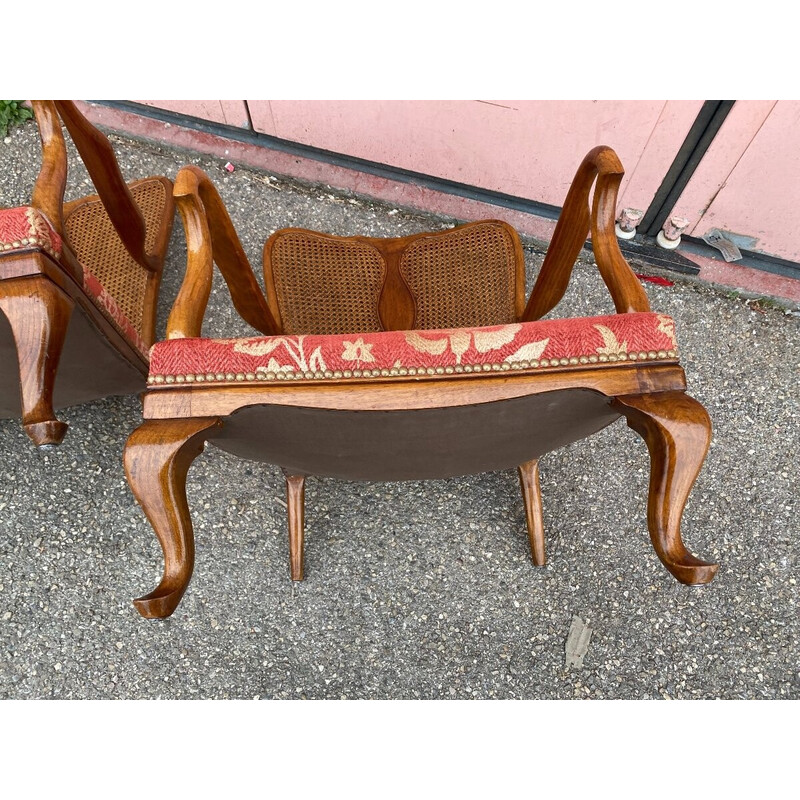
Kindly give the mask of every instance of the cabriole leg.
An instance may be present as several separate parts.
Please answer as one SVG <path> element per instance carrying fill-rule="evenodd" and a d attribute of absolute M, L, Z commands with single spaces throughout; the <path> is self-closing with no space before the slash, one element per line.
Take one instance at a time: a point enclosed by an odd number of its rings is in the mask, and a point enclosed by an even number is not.
<path fill-rule="evenodd" d="M 617 397 L 611 405 L 626 417 L 629 426 L 642 436 L 647 445 L 651 459 L 651 474 L 648 503 L 648 524 L 652 542 L 661 561 L 679 582 L 692 585 L 709 583 L 718 571 L 718 565 L 700 560 L 686 550 L 681 538 L 680 529 L 681 518 L 689 494 L 705 458 L 711 440 L 711 422 L 705 408 L 698 402 L 681 391 L 669 391 L 656 394 Z"/>
<path fill-rule="evenodd" d="M 539 477 L 538 460 L 531 460 L 519 466 L 518 470 L 525 509 L 528 534 L 533 563 L 538 566 L 545 566 L 546 560 L 541 495 Z"/>
<path fill-rule="evenodd" d="M 68 425 L 56 419 L 53 407 L 53 392 L 57 370 L 73 306 L 71 299 L 43 275 L 0 281 L 0 308 L 8 320 L 14 337 L 18 357 L 23 427 L 35 445 L 54 447 L 62 442 Z"/>
<path fill-rule="evenodd" d="M 147 420 L 129 436 L 124 453 L 124 464 L 129 485 L 155 531 L 164 552 L 165 566 L 163 577 L 156 589 L 144 597 L 134 600 L 134 605 L 142 616 L 149 618 L 163 618 L 173 613 L 188 585 L 194 567 L 194 538 L 186 494 L 186 476 L 191 463 L 202 450 L 211 429 L 222 424 L 218 417 L 189 419 Z"/>

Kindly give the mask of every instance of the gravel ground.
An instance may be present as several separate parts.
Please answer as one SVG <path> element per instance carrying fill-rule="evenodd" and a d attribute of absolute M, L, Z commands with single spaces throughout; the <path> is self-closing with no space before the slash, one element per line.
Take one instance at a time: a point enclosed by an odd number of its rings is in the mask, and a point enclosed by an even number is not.
<path fill-rule="evenodd" d="M 709 587 L 684 588 L 663 569 L 649 543 L 645 514 L 649 463 L 645 446 L 623 422 L 541 459 L 541 474 L 549 563 L 544 569 L 531 566 L 516 472 L 508 471 L 441 481 L 361 484 L 309 478 L 306 494 L 306 580 L 294 590 L 289 579 L 282 473 L 275 467 L 242 461 L 211 447 L 195 461 L 187 483 L 197 542 L 195 577 L 175 615 L 167 621 L 142 620 L 129 601 L 156 586 L 162 565 L 160 547 L 125 482 L 120 458 L 126 436 L 142 419 L 137 397 L 112 398 L 61 412 L 71 427 L 61 449 L 46 454 L 35 451 L 16 420 L 0 420 L 0 698 L 797 698 L 800 694 L 800 628 L 796 602 L 800 569 L 797 502 L 799 320 L 780 309 L 673 276 L 672 288 L 646 284 L 653 309 L 675 317 L 690 393 L 708 408 L 714 424 L 713 444 L 685 512 L 684 539 L 693 553 L 722 565 Z M 453 221 L 242 169 L 228 176 L 216 160 L 113 138 L 123 172 L 129 180 L 156 173 L 173 177 L 189 161 L 206 169 L 220 188 L 252 263 L 259 265 L 262 242 L 275 228 L 296 225 L 342 234 L 399 235 L 449 226 Z M 28 123 L 0 144 L 0 205 L 26 203 L 40 163 L 36 128 Z M 612 304 L 589 258 L 579 264 L 558 316 L 612 312 Z M 249 335 L 250 329 L 235 317 L 223 283 L 217 280 L 207 315 L 207 335 Z M 179 287 L 186 248 L 177 223 L 162 286 L 159 331 Z M 582 668 L 565 669 L 565 644 L 574 615 L 593 628 Z M 539 243 L 526 241 L 529 287 L 543 255 Z M 68 197 L 86 194 L 86 172 L 74 163 Z"/>

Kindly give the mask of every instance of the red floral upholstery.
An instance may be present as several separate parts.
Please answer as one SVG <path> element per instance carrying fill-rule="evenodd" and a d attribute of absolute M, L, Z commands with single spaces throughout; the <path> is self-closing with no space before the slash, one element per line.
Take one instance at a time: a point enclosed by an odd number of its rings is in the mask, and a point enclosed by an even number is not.
<path fill-rule="evenodd" d="M 0 209 L 0 254 L 35 249 L 42 250 L 55 259 L 60 260 L 63 250 L 62 239 L 41 211 L 33 207 L 24 206 L 7 209 Z M 143 355 L 147 356 L 147 348 L 139 333 L 126 317 L 116 301 L 93 275 L 84 266 L 83 287 L 86 293 L 115 326 Z"/>
<path fill-rule="evenodd" d="M 62 247 L 62 240 L 43 213 L 34 207 L 25 206 L 6 209 L 0 209 L 0 252 L 6 252 L 20 250 L 41 249 L 57 259 L 61 257 Z"/>
<path fill-rule="evenodd" d="M 83 280 L 83 288 L 99 309 L 103 312 L 123 335 L 147 358 L 148 349 L 139 333 L 126 316 L 115 299 L 102 285 L 97 278 L 84 267 Z"/>
<path fill-rule="evenodd" d="M 455 374 L 497 371 L 537 371 L 630 361 L 676 361 L 677 349 L 672 318 L 648 312 L 510 324 L 492 327 L 334 335 L 298 335 L 216 340 L 203 338 L 175 339 L 156 343 L 151 350 L 150 385 L 159 384 L 288 380 L 305 381 L 399 377 L 440 378 Z"/>

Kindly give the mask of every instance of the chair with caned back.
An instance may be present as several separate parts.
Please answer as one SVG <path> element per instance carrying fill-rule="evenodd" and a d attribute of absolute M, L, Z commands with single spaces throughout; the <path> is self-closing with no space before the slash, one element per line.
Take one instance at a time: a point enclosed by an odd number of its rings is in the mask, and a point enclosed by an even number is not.
<path fill-rule="evenodd" d="M 702 405 L 685 394 L 685 375 L 679 365 L 673 320 L 650 310 L 646 294 L 620 252 L 614 233 L 616 197 L 623 170 L 613 150 L 598 146 L 587 155 L 576 174 L 536 282 L 526 304 L 523 251 L 516 231 L 503 221 L 491 220 L 400 238 L 343 237 L 296 228 L 277 230 L 264 247 L 265 294 L 260 289 L 221 198 L 207 176 L 194 166 L 182 169 L 176 178 L 175 197 L 187 233 L 188 259 L 185 279 L 168 320 L 167 339 L 153 346 L 147 392 L 143 396 L 144 423 L 128 438 L 124 460 L 129 484 L 160 540 L 165 556 L 164 576 L 155 590 L 133 602 L 144 617 L 165 617 L 175 611 L 194 569 L 194 539 L 185 488 L 187 470 L 206 442 L 239 456 L 281 466 L 286 476 L 290 577 L 303 580 L 304 486 L 309 474 L 356 480 L 398 480 L 448 477 L 518 467 L 533 562 L 546 563 L 537 459 L 541 455 L 600 430 L 621 417 L 646 440 L 652 458 L 648 521 L 653 545 L 661 561 L 680 582 L 694 584 L 710 582 L 718 567 L 689 554 L 680 537 L 680 515 L 709 445 L 711 423 Z M 598 267 L 618 313 L 604 316 L 542 320 L 564 295 L 575 260 L 590 231 Z M 201 329 L 215 262 L 223 274 L 236 310 L 260 335 L 234 339 L 205 338 Z"/>
<path fill-rule="evenodd" d="M 42 163 L 29 206 L 0 209 L 0 363 L 3 377 L 0 383 L 0 418 L 21 417 L 24 428 L 35 444 L 44 448 L 60 444 L 68 426 L 57 418 L 54 410 L 107 396 L 133 393 L 145 387 L 149 349 L 155 338 L 155 316 L 161 273 L 174 217 L 172 182 L 160 176 L 125 183 L 108 140 L 70 101 L 33 101 L 33 107 L 42 142 Z M 99 193 L 64 203 L 68 164 L 62 119 Z"/>

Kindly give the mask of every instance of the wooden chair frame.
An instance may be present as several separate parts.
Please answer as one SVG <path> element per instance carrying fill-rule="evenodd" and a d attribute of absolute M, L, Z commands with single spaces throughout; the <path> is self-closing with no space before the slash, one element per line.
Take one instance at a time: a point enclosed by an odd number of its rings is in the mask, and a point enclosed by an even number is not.
<path fill-rule="evenodd" d="M 85 271 L 65 228 L 65 218 L 82 205 L 100 200 L 126 251 L 147 273 L 141 334 L 145 349 L 155 340 L 156 305 L 164 259 L 174 216 L 171 180 L 156 178 L 164 184 L 166 203 L 153 248 L 146 248 L 147 227 L 142 214 L 130 191 L 146 181 L 125 182 L 108 139 L 88 122 L 72 101 L 32 101 L 42 143 L 42 165 L 32 193 L 31 207 L 42 213 L 63 243 L 59 258 L 33 243 L 0 254 L 0 327 L 8 323 L 1 346 L 7 360 L 18 364 L 19 391 L 9 375 L 3 387 L 5 413 L 14 417 L 13 406 L 21 411 L 23 427 L 36 446 L 56 446 L 62 441 L 68 426 L 57 419 L 54 409 L 115 394 L 129 394 L 143 389 L 149 365 L 145 353 L 122 334 L 86 293 L 84 286 Z M 67 149 L 61 126 L 63 120 L 99 194 L 64 203 L 67 175 Z"/>
<path fill-rule="evenodd" d="M 194 540 L 185 489 L 187 471 L 206 441 L 256 458 L 246 444 L 251 432 L 244 413 L 259 408 L 305 409 L 309 413 L 358 412 L 365 425 L 373 412 L 413 413 L 424 410 L 480 412 L 503 402 L 530 400 L 557 392 L 568 402 L 576 396 L 597 398 L 605 416 L 593 431 L 622 416 L 647 444 L 652 462 L 647 517 L 652 543 L 661 562 L 683 584 L 704 584 L 713 579 L 718 567 L 690 555 L 680 536 L 680 522 L 685 503 L 705 457 L 711 436 L 711 422 L 703 406 L 686 394 L 685 374 L 677 363 L 649 363 L 645 361 L 558 368 L 543 374 L 483 374 L 424 381 L 408 378 L 326 380 L 322 383 L 279 382 L 268 385 L 153 385 L 143 396 L 144 423 L 128 438 L 124 459 L 129 484 L 158 536 L 164 552 L 165 570 L 158 588 L 133 603 L 144 617 L 166 617 L 174 611 L 189 583 L 194 563 Z M 587 155 L 574 178 L 542 268 L 519 322 L 536 320 L 555 307 L 565 292 L 575 260 L 590 230 L 597 264 L 619 314 L 650 311 L 646 294 L 619 250 L 614 231 L 617 192 L 624 171 L 612 149 L 598 146 Z M 187 231 L 188 261 L 185 279 L 168 322 L 168 338 L 199 337 L 215 260 L 229 287 L 235 308 L 248 323 L 267 336 L 282 332 L 273 307 L 260 290 L 227 213 L 213 185 L 201 171 L 190 166 L 179 173 L 174 194 Z M 552 443 L 536 450 L 519 467 L 532 559 L 537 566 L 546 562 L 538 472 L 538 456 L 552 448 Z M 286 470 L 291 576 L 295 581 L 303 578 L 303 496 L 305 472 Z M 406 292 L 395 290 L 391 288 L 381 296 L 382 319 L 404 325 L 413 317 Z M 588 197 L 596 182 L 591 208 Z"/>

